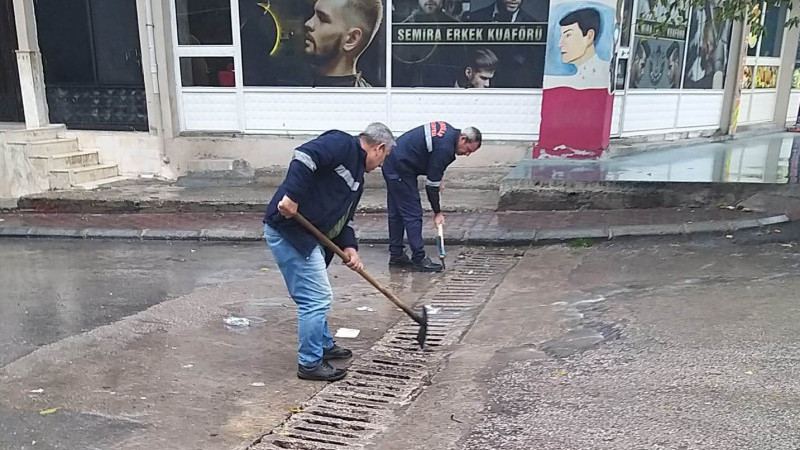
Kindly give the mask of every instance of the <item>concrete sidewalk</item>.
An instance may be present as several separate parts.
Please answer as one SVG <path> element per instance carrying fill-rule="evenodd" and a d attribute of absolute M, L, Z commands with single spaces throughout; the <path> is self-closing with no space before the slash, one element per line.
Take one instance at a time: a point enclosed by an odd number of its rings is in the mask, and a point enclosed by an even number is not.
<path fill-rule="evenodd" d="M 757 213 L 725 208 L 691 209 L 660 208 L 642 210 L 584 211 L 475 212 L 446 214 L 445 241 L 450 244 L 469 245 L 522 245 L 557 242 L 583 238 L 609 239 L 626 236 L 670 235 L 717 232 L 729 233 L 737 230 L 762 227 L 788 222 L 790 218 L 782 214 Z M 183 213 L 85 214 L 19 212 L 0 214 L 0 237 L 107 239 L 255 241 L 262 239 L 262 214 L 257 212 L 221 213 Z M 361 242 L 369 244 L 388 243 L 387 218 L 383 213 L 360 213 L 355 220 Z M 432 243 L 435 233 L 433 227 L 426 224 L 424 232 L 427 241 Z"/>
<path fill-rule="evenodd" d="M 792 210 L 800 211 L 800 136 L 792 133 L 779 133 L 770 135 L 711 144 L 691 145 L 598 161 L 535 160 L 524 159 L 512 165 L 449 168 L 445 177 L 441 203 L 446 212 L 528 211 L 575 210 L 584 208 L 605 210 L 680 207 L 702 208 L 738 204 L 757 194 L 766 194 L 795 199 Z M 261 212 L 285 176 L 284 166 L 267 169 L 244 169 L 193 173 L 176 181 L 138 179 L 111 184 L 92 191 L 52 191 L 20 198 L 18 209 L 46 212 L 87 213 Z M 360 212 L 386 212 L 385 184 L 379 170 L 365 176 L 365 192 L 359 207 Z M 420 186 L 423 206 L 428 207 L 424 192 Z"/>

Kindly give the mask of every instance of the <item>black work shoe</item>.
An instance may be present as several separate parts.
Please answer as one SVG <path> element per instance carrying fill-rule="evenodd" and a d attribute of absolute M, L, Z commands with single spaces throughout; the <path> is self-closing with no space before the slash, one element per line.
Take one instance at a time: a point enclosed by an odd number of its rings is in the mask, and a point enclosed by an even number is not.
<path fill-rule="evenodd" d="M 331 360 L 348 359 L 352 357 L 353 355 L 352 351 L 334 344 L 330 349 L 324 350 L 323 356 L 323 360 Z"/>
<path fill-rule="evenodd" d="M 404 254 L 398 257 L 391 256 L 389 260 L 389 267 L 411 267 L 413 263 L 408 255 L 404 253 Z"/>
<path fill-rule="evenodd" d="M 299 379 L 318 381 L 336 381 L 345 377 L 347 373 L 347 369 L 339 369 L 332 367 L 327 361 L 323 360 L 313 369 L 307 369 L 300 365 L 298 367 L 297 375 Z"/>
<path fill-rule="evenodd" d="M 443 270 L 443 266 L 430 260 L 431 259 L 426 257 L 419 261 L 414 261 L 412 264 L 412 270 L 418 272 L 440 272 Z"/>

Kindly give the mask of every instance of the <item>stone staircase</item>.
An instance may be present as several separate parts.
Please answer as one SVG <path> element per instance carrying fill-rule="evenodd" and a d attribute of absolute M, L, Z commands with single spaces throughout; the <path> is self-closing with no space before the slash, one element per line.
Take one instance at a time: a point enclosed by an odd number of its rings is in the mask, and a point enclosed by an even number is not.
<path fill-rule="evenodd" d="M 36 129 L 13 130 L 5 133 L 4 139 L 8 147 L 18 150 L 23 151 L 37 172 L 44 174 L 47 178 L 50 190 L 83 189 L 93 189 L 101 185 L 125 179 L 119 175 L 118 166 L 112 163 L 101 162 L 99 152 L 95 150 L 81 148 L 77 138 L 66 138 L 66 127 L 62 125 L 52 125 L 47 127 Z"/>

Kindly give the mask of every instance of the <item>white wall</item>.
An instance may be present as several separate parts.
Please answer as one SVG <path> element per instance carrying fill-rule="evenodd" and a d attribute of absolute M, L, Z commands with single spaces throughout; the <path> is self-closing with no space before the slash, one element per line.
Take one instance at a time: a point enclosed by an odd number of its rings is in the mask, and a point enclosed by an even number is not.
<path fill-rule="evenodd" d="M 81 148 L 85 150 L 99 150 L 101 163 L 117 163 L 121 175 L 130 176 L 151 175 L 166 178 L 174 178 L 175 174 L 169 166 L 163 163 L 160 152 L 161 142 L 159 138 L 146 132 L 87 131 L 77 130 L 68 130 L 66 134 L 67 138 L 77 138 Z"/>
<path fill-rule="evenodd" d="M 787 122 L 793 123 L 797 120 L 798 116 L 798 111 L 800 108 L 800 90 L 793 90 L 790 95 L 789 106 L 787 112 Z"/>

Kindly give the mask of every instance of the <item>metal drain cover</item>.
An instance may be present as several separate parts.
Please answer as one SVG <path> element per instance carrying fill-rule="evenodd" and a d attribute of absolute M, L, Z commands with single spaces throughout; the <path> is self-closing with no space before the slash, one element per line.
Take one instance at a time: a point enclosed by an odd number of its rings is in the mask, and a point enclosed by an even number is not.
<path fill-rule="evenodd" d="M 345 379 L 328 385 L 304 405 L 301 412 L 293 414 L 280 426 L 251 445 L 248 450 L 296 449 L 301 450 L 339 450 L 347 448 L 362 448 L 368 439 L 388 426 L 398 409 L 412 401 L 443 364 L 446 354 L 441 348 L 459 342 L 507 271 L 518 261 L 513 250 L 473 253 L 457 261 L 443 277 L 429 303 L 433 307 L 439 309 L 438 314 L 430 316 L 427 344 L 425 350 L 419 350 L 415 338 L 419 326 L 408 318 L 393 327 L 364 355 L 352 364 Z"/>

